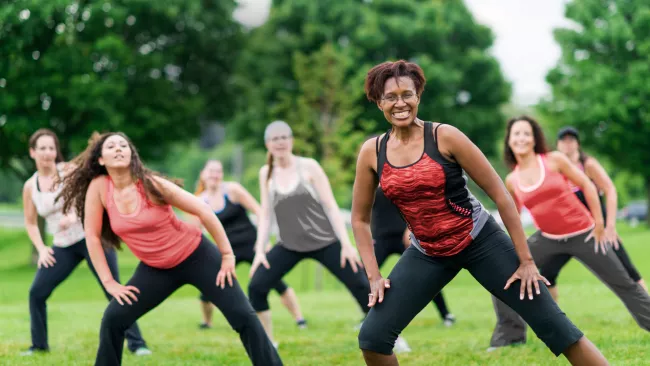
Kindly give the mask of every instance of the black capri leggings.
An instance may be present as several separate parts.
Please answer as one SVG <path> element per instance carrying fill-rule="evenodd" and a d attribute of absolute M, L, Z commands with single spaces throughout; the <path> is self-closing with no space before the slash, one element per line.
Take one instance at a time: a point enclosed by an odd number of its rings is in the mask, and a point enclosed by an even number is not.
<path fill-rule="evenodd" d="M 157 306 L 184 284 L 189 284 L 201 290 L 207 297 L 223 314 L 233 329 L 237 332 L 253 365 L 282 365 L 282 362 L 236 279 L 231 287 L 227 285 L 224 289 L 216 286 L 216 278 L 221 266 L 221 256 L 215 245 L 203 236 L 197 249 L 186 259 L 178 265 L 170 269 L 160 269 L 149 266 L 141 262 L 137 267 L 133 276 L 127 284 L 139 289 L 138 301 L 130 305 L 120 305 L 114 298 L 105 310 L 100 329 L 100 342 L 95 365 L 121 365 L 125 330 L 139 318 Z"/>
<path fill-rule="evenodd" d="M 376 238 L 374 245 L 374 250 L 377 263 L 379 268 L 381 268 L 388 257 L 392 254 L 397 254 L 401 256 L 404 252 L 406 248 L 405 247 L 402 240 L 402 234 L 393 235 Z M 441 318 L 445 320 L 449 313 L 442 291 L 434 297 L 432 302 L 437 309 Z"/>
<path fill-rule="evenodd" d="M 252 264 L 255 254 L 254 245 L 247 245 L 242 247 L 238 246 L 234 246 L 233 251 L 236 258 L 236 267 L 241 263 L 247 263 Z M 281 280 L 277 282 L 273 288 L 279 295 L 283 295 L 287 291 L 289 287 L 284 281 Z M 202 293 L 199 298 L 203 302 L 210 302 Z"/>
<path fill-rule="evenodd" d="M 445 285 L 453 279 L 461 269 L 467 269 L 476 280 L 487 290 L 510 306 L 526 320 L 536 334 L 557 357 L 571 345 L 578 341 L 583 335 L 561 310 L 552 298 L 545 285 L 540 282 L 541 294 L 535 296 L 533 300 L 519 300 L 520 291 L 518 282 L 507 290 L 503 289 L 506 282 L 519 266 L 519 261 L 510 238 L 491 217 L 471 244 L 458 254 L 446 257 L 427 256 L 414 246 L 409 247 L 401 257 L 389 276 L 391 287 L 386 290 L 383 302 L 372 307 L 358 335 L 360 348 L 382 354 L 391 355 L 396 339 L 402 331 Z"/>
<path fill-rule="evenodd" d="M 558 255 L 549 260 L 540 270 L 540 273 L 551 283 L 550 287 L 554 287 L 557 282 L 557 278 L 561 270 L 573 256 L 568 254 L 564 254 L 562 255 Z M 621 241 L 619 239 L 619 249 L 613 251 L 616 255 L 629 275 L 635 282 L 639 282 L 642 278 L 638 271 L 631 261 L 631 260 Z"/>
<path fill-rule="evenodd" d="M 267 254 L 267 260 L 270 266 L 268 269 L 262 265 L 259 266 L 249 284 L 249 294 L 252 307 L 258 312 L 269 310 L 268 294 L 273 286 L 300 261 L 307 258 L 315 259 L 322 264 L 343 283 L 355 298 L 364 313 L 368 313 L 368 304 L 369 283 L 362 267 L 355 273 L 348 263 L 341 269 L 340 260 L 341 244 L 337 241 L 321 249 L 309 252 L 298 252 L 287 249 L 280 244 L 274 246 Z"/>

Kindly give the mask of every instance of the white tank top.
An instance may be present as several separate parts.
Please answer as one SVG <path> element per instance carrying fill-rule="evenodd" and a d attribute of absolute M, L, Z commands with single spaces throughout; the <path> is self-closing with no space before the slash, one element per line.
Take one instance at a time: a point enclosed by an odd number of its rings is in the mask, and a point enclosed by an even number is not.
<path fill-rule="evenodd" d="M 63 201 L 54 202 L 59 193 L 62 191 L 62 185 L 60 185 L 53 191 L 48 191 L 44 192 L 39 189 L 38 184 L 38 173 L 33 174 L 32 200 L 38 214 L 46 220 L 46 226 L 47 232 L 53 235 L 53 245 L 59 247 L 68 247 L 82 240 L 85 236 L 83 226 L 79 219 L 64 230 L 60 230 L 59 223 L 63 216 L 62 207 L 63 209 Z M 58 173 L 62 176 L 61 166 L 57 166 Z"/>

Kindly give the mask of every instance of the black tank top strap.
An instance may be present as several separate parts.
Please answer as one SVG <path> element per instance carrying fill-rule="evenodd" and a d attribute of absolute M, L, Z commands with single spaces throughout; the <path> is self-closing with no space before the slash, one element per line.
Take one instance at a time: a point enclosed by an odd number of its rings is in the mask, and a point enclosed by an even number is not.
<path fill-rule="evenodd" d="M 438 127 L 442 124 L 438 124 L 434 130 L 432 122 L 424 122 L 424 135 L 425 153 L 430 157 L 436 161 L 439 161 L 440 155 L 438 148 L 437 141 L 437 133 Z"/>
<path fill-rule="evenodd" d="M 387 160 L 387 143 L 390 130 L 389 130 L 384 134 L 383 138 L 377 137 L 378 150 L 377 151 L 377 174 L 378 180 L 381 180 L 382 171 L 385 164 Z"/>

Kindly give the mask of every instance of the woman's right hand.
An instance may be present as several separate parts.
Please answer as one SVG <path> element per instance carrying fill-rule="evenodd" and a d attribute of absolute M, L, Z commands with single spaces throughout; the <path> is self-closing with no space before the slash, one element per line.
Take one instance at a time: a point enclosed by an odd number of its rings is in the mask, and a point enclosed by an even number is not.
<path fill-rule="evenodd" d="M 369 301 L 368 306 L 372 307 L 378 303 L 383 302 L 384 294 L 386 289 L 390 288 L 390 279 L 385 279 L 380 276 L 375 280 L 369 280 L 370 286 Z"/>
<path fill-rule="evenodd" d="M 600 246 L 600 248 L 603 255 L 606 255 L 607 251 L 607 245 L 611 243 L 606 242 L 605 231 L 605 227 L 601 224 L 596 224 L 596 225 L 592 232 L 585 238 L 585 242 L 587 242 L 593 238 L 594 240 L 594 247 L 595 253 L 597 253 Z"/>
<path fill-rule="evenodd" d="M 253 260 L 251 267 L 249 276 L 252 278 L 254 275 L 260 264 L 263 264 L 266 269 L 269 269 L 270 267 L 266 257 L 266 253 L 263 251 L 257 251 Z"/>
<path fill-rule="evenodd" d="M 43 267 L 46 268 L 53 267 L 56 262 L 56 260 L 54 257 L 54 252 L 52 248 L 50 247 L 44 246 L 43 248 L 39 250 L 39 257 L 37 263 L 37 267 L 39 268 Z"/>
<path fill-rule="evenodd" d="M 134 304 L 130 301 L 132 300 L 135 302 L 138 300 L 135 294 L 140 294 L 140 291 L 136 287 L 128 285 L 126 286 L 122 285 L 116 281 L 113 281 L 106 285 L 105 286 L 106 291 L 121 305 L 124 305 L 124 301 L 125 302 L 130 305 Z"/>

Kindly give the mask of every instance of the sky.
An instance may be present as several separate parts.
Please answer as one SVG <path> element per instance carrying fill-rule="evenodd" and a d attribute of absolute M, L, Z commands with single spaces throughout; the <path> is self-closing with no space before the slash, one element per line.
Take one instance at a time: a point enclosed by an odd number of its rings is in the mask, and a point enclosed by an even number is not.
<path fill-rule="evenodd" d="M 513 84 L 513 102 L 520 105 L 528 105 L 536 103 L 539 98 L 549 93 L 549 88 L 545 81 L 545 75 L 556 63 L 560 56 L 559 46 L 554 41 L 552 33 L 554 28 L 568 25 L 568 21 L 564 18 L 564 6 L 567 0 L 464 0 L 478 22 L 490 27 L 495 35 L 495 43 L 490 51 L 499 61 L 505 76 Z M 268 17 L 271 0 L 240 0 L 240 7 L 235 13 L 235 18 L 245 25 L 257 26 L 263 23 Z"/>

